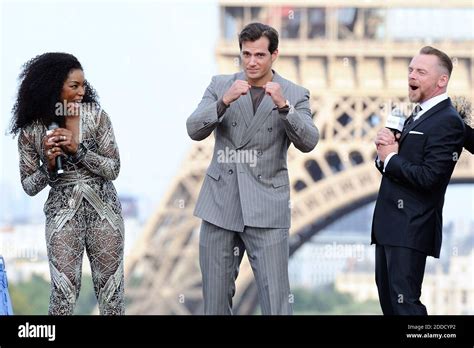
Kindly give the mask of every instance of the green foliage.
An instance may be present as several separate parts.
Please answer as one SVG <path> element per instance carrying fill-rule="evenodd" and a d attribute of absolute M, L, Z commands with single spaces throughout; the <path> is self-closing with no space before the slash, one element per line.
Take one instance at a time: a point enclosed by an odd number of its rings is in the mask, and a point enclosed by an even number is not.
<path fill-rule="evenodd" d="M 97 300 L 96 298 L 91 275 L 82 275 L 82 283 L 78 301 L 75 310 L 75 314 L 82 315 L 90 315 L 94 309 L 97 304 Z"/>
<path fill-rule="evenodd" d="M 315 290 L 303 288 L 294 288 L 292 292 L 294 296 L 294 305 L 293 303 L 294 314 L 299 315 L 311 314 L 320 315 L 334 315 L 361 314 L 380 314 L 380 308 L 377 301 L 370 301 L 359 303 L 354 300 L 351 295 L 338 292 L 334 289 L 334 285 L 331 284 Z"/>
<path fill-rule="evenodd" d="M 9 290 L 12 301 L 13 310 L 15 315 L 46 315 L 48 311 L 50 291 L 50 283 L 38 275 L 33 275 L 29 280 L 15 284 L 9 283 Z M 75 310 L 75 314 L 82 314 L 86 315 L 92 312 L 97 303 L 92 283 L 92 279 L 90 275 L 83 275 L 80 295 Z"/>
<path fill-rule="evenodd" d="M 347 305 L 335 307 L 332 312 L 327 314 L 342 315 L 382 315 L 382 313 L 379 302 L 375 300 L 369 300 L 364 302 L 354 302 Z"/>
<path fill-rule="evenodd" d="M 9 290 L 12 301 L 13 311 L 15 315 L 45 315 L 48 311 L 50 288 L 50 283 L 38 275 L 33 275 L 28 281 L 15 284 L 9 283 Z"/>

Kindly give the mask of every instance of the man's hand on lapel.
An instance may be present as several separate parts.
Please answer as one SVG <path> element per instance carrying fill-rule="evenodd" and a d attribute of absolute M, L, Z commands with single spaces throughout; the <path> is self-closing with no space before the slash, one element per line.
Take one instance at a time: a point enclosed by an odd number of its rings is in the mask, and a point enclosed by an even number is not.
<path fill-rule="evenodd" d="M 241 80 L 235 80 L 231 87 L 227 90 L 223 96 L 222 100 L 227 106 L 242 96 L 247 94 L 251 87 L 249 83 L 247 81 Z"/>
<path fill-rule="evenodd" d="M 279 108 L 283 108 L 286 104 L 286 100 L 283 96 L 280 84 L 279 84 L 275 82 L 268 82 L 263 86 L 265 90 L 265 93 L 269 95 L 272 99 L 275 105 Z"/>

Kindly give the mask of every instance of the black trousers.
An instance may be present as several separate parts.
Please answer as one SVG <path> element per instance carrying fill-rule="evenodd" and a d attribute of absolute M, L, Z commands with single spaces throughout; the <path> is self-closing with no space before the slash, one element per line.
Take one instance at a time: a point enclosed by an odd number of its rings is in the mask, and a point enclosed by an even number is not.
<path fill-rule="evenodd" d="M 424 274 L 427 255 L 419 251 L 410 248 L 382 245 L 376 245 L 376 261 L 375 272 L 380 304 L 384 315 L 427 315 L 426 307 L 420 301 L 422 283 Z"/>

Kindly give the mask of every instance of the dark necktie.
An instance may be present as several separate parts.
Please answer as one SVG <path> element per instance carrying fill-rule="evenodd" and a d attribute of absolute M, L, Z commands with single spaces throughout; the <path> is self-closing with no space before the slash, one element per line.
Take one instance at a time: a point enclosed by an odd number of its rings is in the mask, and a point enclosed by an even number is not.
<path fill-rule="evenodd" d="M 414 109 L 412 113 L 405 121 L 404 125 L 404 129 L 408 127 L 414 120 L 414 119 L 422 109 L 420 105 L 418 104 L 417 104 Z"/>

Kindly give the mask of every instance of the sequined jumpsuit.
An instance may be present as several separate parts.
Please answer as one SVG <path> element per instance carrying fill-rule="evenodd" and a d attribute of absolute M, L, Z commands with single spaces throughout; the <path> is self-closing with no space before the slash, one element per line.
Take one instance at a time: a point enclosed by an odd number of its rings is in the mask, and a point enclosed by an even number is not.
<path fill-rule="evenodd" d="M 23 129 L 20 133 L 18 141 L 21 181 L 26 194 L 34 196 L 49 184 L 51 188 L 44 209 L 46 220 L 45 234 L 51 278 L 51 293 L 49 307 L 49 315 L 69 315 L 73 313 L 80 289 L 83 253 L 85 248 L 90 262 L 95 293 L 98 301 L 100 313 L 104 315 L 117 315 L 124 314 L 124 275 L 123 271 L 124 227 L 119 199 L 112 181 L 117 177 L 120 169 L 119 153 L 109 116 L 102 110 L 81 112 L 80 121 L 79 140 L 82 145 L 75 157 L 69 157 L 64 163 L 64 174 L 58 177 L 48 173 L 47 164 L 42 140 L 47 130 L 45 126 L 35 123 Z"/>

